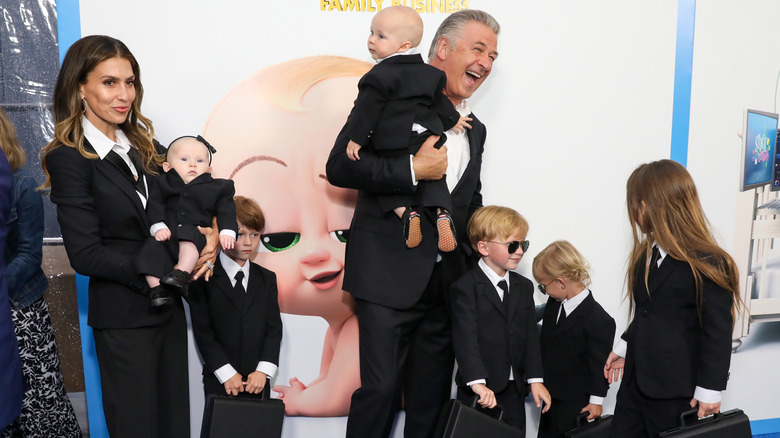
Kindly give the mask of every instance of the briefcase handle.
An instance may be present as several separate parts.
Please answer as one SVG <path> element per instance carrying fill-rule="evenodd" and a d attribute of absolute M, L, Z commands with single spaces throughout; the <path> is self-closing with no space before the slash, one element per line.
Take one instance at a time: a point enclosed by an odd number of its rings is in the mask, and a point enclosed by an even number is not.
<path fill-rule="evenodd" d="M 576 419 L 577 423 L 577 428 L 579 428 L 586 425 L 591 423 L 586 419 L 590 415 L 590 411 L 586 411 L 584 412 L 579 413 Z M 601 416 L 594 418 L 593 423 L 597 423 L 601 421 L 602 417 Z"/>
<path fill-rule="evenodd" d="M 684 412 L 680 414 L 680 430 L 690 427 L 699 421 L 697 416 L 698 412 L 698 407 Z M 708 421 L 716 421 L 723 415 L 720 413 L 716 413 L 711 417 L 705 419 Z M 693 420 L 690 420 L 692 416 Z"/>
<path fill-rule="evenodd" d="M 479 399 L 479 395 L 475 395 L 470 406 L 475 409 L 480 409 L 484 411 L 488 409 L 485 408 L 479 407 L 477 407 L 477 405 Z M 497 404 L 495 408 L 492 409 L 497 409 L 499 413 L 497 417 L 498 421 L 502 421 L 503 415 L 503 409 L 502 405 L 498 404 Z"/>

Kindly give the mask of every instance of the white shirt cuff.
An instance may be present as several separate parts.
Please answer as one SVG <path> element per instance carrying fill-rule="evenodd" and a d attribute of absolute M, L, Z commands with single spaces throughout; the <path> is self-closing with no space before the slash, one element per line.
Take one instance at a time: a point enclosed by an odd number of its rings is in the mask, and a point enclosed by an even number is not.
<path fill-rule="evenodd" d="M 220 236 L 224 236 L 223 235 L 232 237 L 235 240 L 237 240 L 237 236 L 235 231 L 227 229 L 220 231 Z"/>
<path fill-rule="evenodd" d="M 591 395 L 589 399 L 589 404 L 599 405 L 603 405 L 604 399 L 604 397 L 602 397 Z"/>
<path fill-rule="evenodd" d="M 528 384 L 535 383 L 543 383 L 543 378 L 530 378 L 526 380 Z"/>
<path fill-rule="evenodd" d="M 270 380 L 274 376 L 276 372 L 278 367 L 274 364 L 269 362 L 264 361 L 260 361 L 256 367 L 256 371 L 260 371 L 267 375 Z"/>
<path fill-rule="evenodd" d="M 226 364 L 213 372 L 221 384 L 223 384 L 238 373 L 230 364 Z"/>
<path fill-rule="evenodd" d="M 412 181 L 413 186 L 417 186 L 418 182 L 416 178 L 416 173 L 415 175 L 413 164 L 413 160 L 414 156 L 412 155 L 410 155 L 410 166 Z"/>
<path fill-rule="evenodd" d="M 619 356 L 625 358 L 627 350 L 627 342 L 621 338 L 622 339 L 618 339 L 618 341 L 615 345 L 613 349 L 613 353 L 614 352 Z"/>
<path fill-rule="evenodd" d="M 163 222 L 160 222 L 153 224 L 150 228 L 151 237 L 155 235 L 157 231 L 164 229 L 168 229 L 167 225 Z"/>
<path fill-rule="evenodd" d="M 467 382 L 467 386 L 470 387 L 475 384 L 486 384 L 486 380 L 484 379 L 478 379 L 473 381 Z"/>
<path fill-rule="evenodd" d="M 721 403 L 721 391 L 711 390 L 697 386 L 695 387 L 694 398 L 699 401 L 706 403 Z"/>

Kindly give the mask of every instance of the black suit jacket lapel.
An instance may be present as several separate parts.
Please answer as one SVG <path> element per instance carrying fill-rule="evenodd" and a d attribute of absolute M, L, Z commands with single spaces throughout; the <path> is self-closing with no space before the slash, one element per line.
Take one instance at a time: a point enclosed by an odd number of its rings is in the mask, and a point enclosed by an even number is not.
<path fill-rule="evenodd" d="M 484 272 L 479 267 L 475 267 L 477 280 L 481 292 L 499 311 L 504 317 L 507 317 L 503 303 L 499 297 L 496 289 Z"/>
<path fill-rule="evenodd" d="M 262 273 L 259 269 L 254 269 L 254 267 L 250 265 L 250 272 L 248 284 L 246 293 L 244 298 L 244 302 L 243 313 L 246 313 L 251 306 L 252 306 L 252 302 L 256 299 L 258 294 L 261 289 L 261 283 L 263 282 Z M 248 260 L 246 263 L 250 263 Z"/>
<path fill-rule="evenodd" d="M 660 266 L 655 271 L 652 276 L 649 280 L 650 296 L 652 297 L 653 292 L 657 290 L 665 281 L 673 271 L 675 262 L 671 257 L 667 254 L 664 258 Z"/>
<path fill-rule="evenodd" d="M 243 313 L 245 298 L 246 298 L 244 293 L 235 290 L 230 279 L 222 266 L 217 259 L 217 266 L 219 269 L 215 268 L 214 275 L 210 281 L 215 281 L 216 285 L 220 292 L 227 296 L 228 300 L 233 304 L 240 313 Z"/>
<path fill-rule="evenodd" d="M 122 158 L 112 150 L 107 154 L 105 158 L 97 160 L 96 169 L 100 172 L 123 193 L 128 197 L 136 208 L 146 228 L 148 228 L 147 217 L 145 209 L 134 186 L 134 178 L 129 168 Z M 92 153 L 96 153 L 94 148 L 85 138 L 84 143 L 85 150 Z"/>
<path fill-rule="evenodd" d="M 467 135 L 469 146 L 470 158 L 468 163 L 465 169 L 464 168 L 463 176 L 472 171 L 475 165 L 476 166 L 474 158 L 477 156 L 480 147 L 479 143 L 481 139 L 478 137 L 477 132 L 473 129 L 467 129 Z M 462 183 L 465 178 L 461 177 L 452 192 L 454 194 L 457 192 Z M 469 117 L 474 117 L 473 113 L 469 113 Z"/>
<path fill-rule="evenodd" d="M 553 337 L 557 336 L 574 327 L 581 323 L 580 321 L 585 319 L 592 309 L 595 301 L 590 293 L 576 308 L 575 310 L 562 321 L 556 325 L 553 331 Z"/>

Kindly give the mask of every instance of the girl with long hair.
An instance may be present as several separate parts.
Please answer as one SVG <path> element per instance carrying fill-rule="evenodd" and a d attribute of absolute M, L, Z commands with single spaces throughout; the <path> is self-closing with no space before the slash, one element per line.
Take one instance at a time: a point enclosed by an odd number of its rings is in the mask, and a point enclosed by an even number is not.
<path fill-rule="evenodd" d="M 739 305 L 737 268 L 732 258 L 716 243 L 701 205 L 693 179 L 683 166 L 671 160 L 660 160 L 638 166 L 627 181 L 627 210 L 633 234 L 633 248 L 629 257 L 627 276 L 628 292 L 632 320 L 608 358 L 604 369 L 605 377 L 611 381 L 622 380 L 610 436 L 620 437 L 657 436 L 659 432 L 675 427 L 681 412 L 696 407 L 700 418 L 720 411 L 721 391 L 725 390 L 729 372 L 733 323 Z"/>

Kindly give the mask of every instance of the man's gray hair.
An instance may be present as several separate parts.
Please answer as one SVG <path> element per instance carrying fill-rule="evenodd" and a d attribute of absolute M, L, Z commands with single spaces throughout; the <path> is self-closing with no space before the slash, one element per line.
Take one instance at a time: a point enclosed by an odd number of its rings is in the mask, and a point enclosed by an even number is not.
<path fill-rule="evenodd" d="M 470 22 L 478 22 L 493 30 L 497 36 L 500 31 L 500 26 L 496 20 L 488 13 L 480 10 L 468 9 L 464 9 L 451 14 L 443 21 L 437 30 L 429 49 L 428 58 L 429 62 L 433 59 L 436 53 L 438 42 L 443 36 L 445 38 L 453 49 L 462 35 L 463 28 Z"/>

